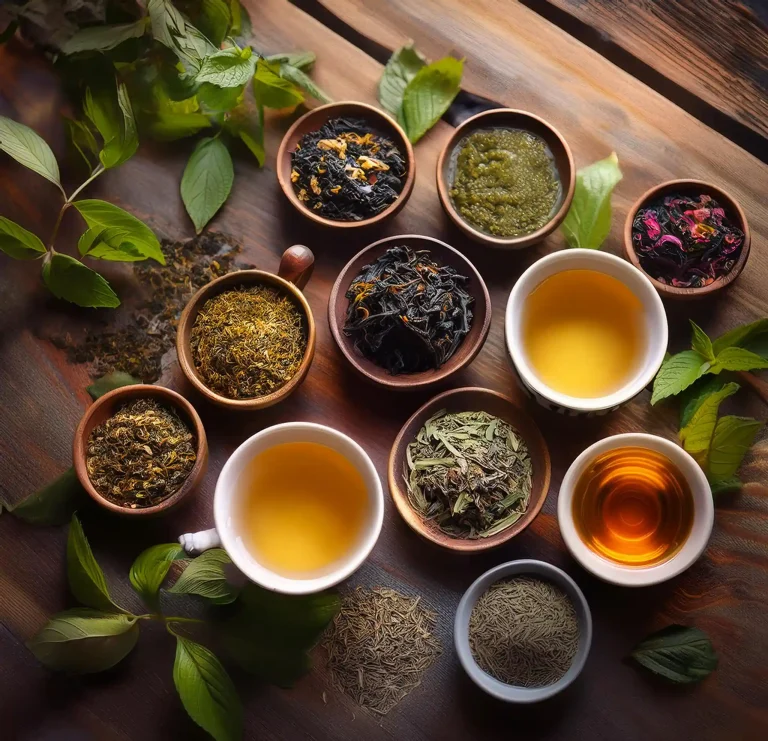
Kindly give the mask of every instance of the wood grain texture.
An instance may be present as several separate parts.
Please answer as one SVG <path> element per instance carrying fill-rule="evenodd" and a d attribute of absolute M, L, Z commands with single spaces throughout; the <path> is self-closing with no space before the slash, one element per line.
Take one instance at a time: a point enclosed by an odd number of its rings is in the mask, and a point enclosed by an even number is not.
<path fill-rule="evenodd" d="M 528 739 L 758 741 L 768 725 L 768 621 L 768 443 L 762 438 L 741 472 L 749 484 L 741 494 L 720 499 L 711 547 L 690 571 L 664 586 L 632 591 L 602 584 L 579 568 L 564 550 L 556 520 L 556 493 L 568 465 L 585 446 L 606 435 L 641 429 L 673 438 L 676 428 L 676 409 L 649 407 L 647 392 L 616 414 L 589 420 L 562 418 L 527 403 L 514 381 L 504 351 L 502 316 L 514 280 L 534 259 L 564 245 L 559 233 L 529 251 L 509 255 L 472 244 L 444 215 L 435 192 L 434 175 L 439 151 L 453 130 L 441 121 L 415 148 L 419 175 L 409 204 L 387 226 L 340 237 L 298 219 L 277 185 L 274 160 L 279 141 L 293 118 L 270 117 L 267 134 L 268 164 L 260 171 L 246 152 L 236 158 L 233 194 L 212 225 L 243 240 L 245 261 L 275 272 L 283 249 L 298 242 L 312 248 L 318 263 L 305 292 L 317 321 L 317 353 L 305 383 L 281 405 L 253 413 L 225 413 L 193 393 L 171 356 L 161 382 L 191 398 L 205 424 L 210 446 L 209 472 L 192 502 L 173 515 L 150 522 L 128 523 L 89 507 L 81 512 L 84 527 L 118 602 L 139 610 L 126 578 L 131 563 L 141 549 L 211 525 L 215 479 L 229 454 L 248 436 L 276 422 L 303 420 L 332 424 L 364 445 L 384 481 L 390 446 L 406 418 L 438 390 L 402 395 L 364 384 L 347 365 L 333 343 L 325 316 L 331 286 L 340 269 L 359 249 L 383 236 L 418 232 L 442 239 L 469 255 L 489 286 L 494 316 L 488 340 L 477 359 L 444 387 L 483 386 L 511 395 L 526 407 L 542 430 L 552 453 L 552 490 L 541 514 L 524 533 L 497 551 L 475 557 L 452 557 L 413 534 L 388 501 L 383 534 L 373 554 L 351 584 L 384 584 L 419 595 L 440 614 L 438 630 L 446 651 L 419 687 L 384 719 L 375 719 L 331 688 L 318 653 L 317 668 L 291 691 L 259 686 L 233 671 L 245 707 L 247 738 L 262 741 L 391 740 Z M 432 58 L 452 49 L 467 56 L 466 88 L 514 107 L 527 108 L 553 122 L 569 142 L 579 167 L 617 150 L 626 177 L 616 190 L 614 226 L 606 248 L 621 253 L 621 228 L 629 203 L 652 183 L 689 175 L 719 182 L 741 201 L 752 223 L 755 245 L 744 275 L 727 295 L 685 310 L 668 306 L 675 350 L 687 342 L 688 315 L 713 334 L 768 313 L 768 217 L 761 200 L 768 187 L 768 168 L 523 6 L 481 0 L 472 3 L 394 0 L 386 5 L 343 0 L 328 5 L 391 49 L 410 36 Z M 44 739 L 204 739 L 178 703 L 171 676 L 174 646 L 158 626 L 145 630 L 133 655 L 109 673 L 88 678 L 53 677 L 40 667 L 22 644 L 55 612 L 69 605 L 64 570 L 65 527 L 35 529 L 4 515 L 0 520 L 0 712 L 4 737 L 29 741 Z M 452 619 L 461 594 L 481 572 L 503 561 L 523 557 L 541 558 L 565 569 L 582 587 L 594 613 L 595 633 L 592 652 L 580 681 L 555 701 L 531 708 L 511 708 L 485 697 L 463 676 L 452 647 Z M 48 296 L 33 265 L 0 257 L 0 495 L 15 502 L 71 465 L 72 434 L 88 402 L 86 368 L 72 365 L 46 338 L 66 330 L 78 339 L 100 314 L 72 308 Z M 332 97 L 373 103 L 381 65 L 284 0 L 250 0 L 257 47 L 267 53 L 311 47 L 318 54 L 316 80 Z M 96 182 L 89 196 L 105 197 L 148 221 L 158 234 L 177 238 L 193 234 L 177 191 L 190 144 L 142 147 L 135 159 Z M 709 632 L 722 659 L 717 673 L 700 686 L 684 692 L 661 686 L 621 660 L 641 637 L 671 621 L 692 624 Z M 51 142 L 63 165 L 67 161 L 59 113 L 65 103 L 54 76 L 45 64 L 16 46 L 0 48 L 0 112 L 31 125 Z M 3 157 L 0 161 L 0 212 L 45 237 L 51 227 L 55 188 Z M 130 265 L 101 266 L 126 302 L 131 299 Z M 739 413 L 765 417 L 765 408 L 745 392 L 729 401 Z M 68 213 L 61 246 L 73 252 L 80 226 Z M 62 168 L 70 185 L 77 180 L 69 163 Z"/>

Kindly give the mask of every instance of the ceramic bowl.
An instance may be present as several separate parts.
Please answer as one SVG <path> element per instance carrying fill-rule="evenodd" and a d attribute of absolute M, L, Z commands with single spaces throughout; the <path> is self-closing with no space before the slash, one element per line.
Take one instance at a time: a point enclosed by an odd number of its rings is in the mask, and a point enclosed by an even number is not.
<path fill-rule="evenodd" d="M 82 486 L 93 500 L 103 508 L 127 517 L 148 517 L 165 513 L 176 507 L 193 492 L 204 476 L 208 459 L 208 445 L 203 425 L 194 407 L 181 395 L 162 386 L 143 384 L 136 384 L 115 389 L 96 400 L 86 411 L 79 424 L 74 437 L 73 460 L 76 474 Z M 158 504 L 149 507 L 133 509 L 119 506 L 100 494 L 91 483 L 87 472 L 86 455 L 88 441 L 93 429 L 102 424 L 128 402 L 143 398 L 151 398 L 168 407 L 173 407 L 196 437 L 196 461 L 190 473 L 179 490 Z"/>
<path fill-rule="evenodd" d="M 297 120 L 285 134 L 278 150 L 276 167 L 278 180 L 284 195 L 299 213 L 316 223 L 329 227 L 343 229 L 365 227 L 380 223 L 392 217 L 402 209 L 412 193 L 415 177 L 415 159 L 412 146 L 406 134 L 394 119 L 378 108 L 360 102 L 347 101 L 331 103 L 312 109 Z M 364 119 L 377 131 L 391 139 L 397 146 L 406 161 L 407 171 L 403 188 L 397 199 L 385 209 L 374 216 L 358 221 L 340 221 L 326 218 L 307 208 L 298 198 L 291 181 L 291 155 L 301 138 L 306 134 L 317 130 L 329 120 L 340 117 Z"/>
<path fill-rule="evenodd" d="M 569 146 L 557 129 L 543 119 L 529 112 L 513 109 L 494 109 L 477 114 L 469 118 L 457 127 L 440 154 L 437 165 L 437 187 L 442 206 L 450 218 L 462 231 L 475 240 L 497 247 L 516 249 L 527 247 L 541 241 L 555 230 L 565 218 L 573 198 L 575 183 L 575 166 Z M 532 233 L 515 237 L 495 237 L 476 228 L 463 219 L 454 206 L 450 194 L 455 156 L 462 141 L 466 136 L 478 130 L 493 128 L 521 129 L 540 136 L 547 144 L 553 156 L 561 185 L 561 191 L 552 216 L 544 226 Z"/>
<path fill-rule="evenodd" d="M 487 337 L 491 321 L 491 304 L 488 290 L 479 272 L 465 256 L 447 244 L 434 238 L 416 235 L 401 235 L 383 239 L 371 244 L 352 258 L 342 270 L 334 284 L 329 298 L 328 317 L 332 335 L 344 356 L 358 373 L 368 380 L 391 389 L 412 390 L 427 387 L 444 380 L 472 362 L 481 349 Z M 353 341 L 343 331 L 349 302 L 345 295 L 348 288 L 363 267 L 373 262 L 391 248 L 402 244 L 416 250 L 428 250 L 435 262 L 455 268 L 457 272 L 470 278 L 467 289 L 474 298 L 472 326 L 453 356 L 439 368 L 416 373 L 394 375 L 362 355 L 354 346 Z"/>
<path fill-rule="evenodd" d="M 464 594 L 457 609 L 454 625 L 454 641 L 460 663 L 473 682 L 489 695 L 506 702 L 520 704 L 530 704 L 551 698 L 571 685 L 582 671 L 589 653 L 592 637 L 592 622 L 590 610 L 584 595 L 573 579 L 560 569 L 545 562 L 534 560 L 518 560 L 502 564 L 486 572 L 475 581 Z M 478 599 L 495 582 L 512 577 L 526 575 L 547 580 L 559 588 L 571 599 L 579 622 L 580 638 L 576 654 L 569 669 L 561 679 L 548 686 L 533 688 L 510 685 L 496 679 L 482 670 L 473 657 L 469 641 L 469 625 L 471 613 Z"/>
<path fill-rule="evenodd" d="M 732 284 L 742 272 L 749 256 L 751 244 L 751 235 L 745 213 L 736 200 L 721 188 L 703 181 L 683 179 L 668 181 L 649 189 L 635 202 L 628 212 L 624 229 L 624 243 L 625 253 L 634 266 L 644 272 L 662 297 L 671 299 L 686 300 L 702 298 L 711 295 Z M 697 196 L 703 193 L 711 195 L 723 208 L 729 220 L 740 228 L 744 233 L 744 241 L 739 258 L 729 273 L 717 279 L 707 286 L 699 288 L 678 287 L 665 284 L 645 273 L 632 243 L 632 223 L 637 212 L 650 202 L 674 193 Z"/>
<path fill-rule="evenodd" d="M 399 432 L 390 453 L 388 465 L 388 480 L 390 493 L 398 511 L 408 525 L 418 534 L 427 540 L 449 550 L 459 553 L 470 554 L 491 549 L 509 541 L 529 526 L 542 508 L 549 489 L 551 468 L 549 452 L 545 440 L 532 418 L 510 398 L 490 390 L 479 388 L 462 388 L 447 391 L 433 398 L 414 413 Z M 516 429 L 527 445 L 533 468 L 532 490 L 527 511 L 523 517 L 506 529 L 490 537 L 477 539 L 455 538 L 444 533 L 431 522 L 426 520 L 412 507 L 408 496 L 403 474 L 407 467 L 406 450 L 428 419 L 443 408 L 450 412 L 483 411 L 503 419 Z"/>
<path fill-rule="evenodd" d="M 628 433 L 608 437 L 590 446 L 578 456 L 568 469 L 561 485 L 558 500 L 558 520 L 563 538 L 572 555 L 585 568 L 603 580 L 617 585 L 635 587 L 648 586 L 666 581 L 680 574 L 692 565 L 704 551 L 708 543 L 714 523 L 714 506 L 710 486 L 702 470 L 693 458 L 677 444 L 657 436 L 641 433 Z M 663 454 L 675 464 L 688 482 L 694 499 L 694 520 L 690 534 L 680 550 L 666 561 L 652 566 L 622 566 L 601 556 L 586 546 L 577 533 L 573 520 L 572 507 L 575 487 L 582 474 L 597 456 L 614 449 L 631 446 L 645 448 Z"/>
<path fill-rule="evenodd" d="M 265 271 L 255 270 L 236 271 L 220 277 L 204 286 L 191 297 L 182 314 L 178 324 L 176 345 L 179 364 L 185 376 L 202 395 L 219 406 L 235 410 L 259 410 L 273 405 L 283 400 L 301 384 L 308 372 L 314 356 L 316 337 L 315 323 L 311 309 L 301 290 L 310 279 L 314 266 L 314 256 L 308 248 L 301 245 L 294 245 L 283 254 L 277 275 Z M 306 320 L 307 344 L 303 359 L 295 375 L 284 385 L 270 394 L 250 399 L 232 399 L 219 394 L 206 386 L 195 367 L 190 343 L 191 333 L 198 313 L 207 300 L 222 292 L 239 287 L 259 284 L 271 286 L 291 296 L 302 311 Z"/>
<path fill-rule="evenodd" d="M 626 261 L 609 253 L 586 249 L 566 249 L 548 255 L 534 263 L 522 274 L 511 291 L 506 310 L 505 327 L 507 349 L 523 389 L 544 407 L 568 416 L 601 415 L 617 409 L 641 392 L 654 378 L 663 361 L 668 342 L 668 327 L 664 306 L 646 275 Z M 624 283 L 643 304 L 645 317 L 645 346 L 642 360 L 633 376 L 623 387 L 608 395 L 594 398 L 581 398 L 561 393 L 551 388 L 538 378 L 528 361 L 523 341 L 523 331 L 526 300 L 533 290 L 547 278 L 563 271 L 587 269 L 604 273 Z"/>

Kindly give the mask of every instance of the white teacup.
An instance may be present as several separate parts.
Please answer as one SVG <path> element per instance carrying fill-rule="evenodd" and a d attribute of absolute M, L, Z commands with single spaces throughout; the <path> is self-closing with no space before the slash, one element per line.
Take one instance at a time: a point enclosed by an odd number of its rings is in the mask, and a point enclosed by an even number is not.
<path fill-rule="evenodd" d="M 267 589 L 287 594 L 309 594 L 332 587 L 350 576 L 363 562 L 373 549 L 382 528 L 384 504 L 381 482 L 372 462 L 363 448 L 348 436 L 327 426 L 305 422 L 292 422 L 272 426 L 252 436 L 239 446 L 224 465 L 217 481 L 214 498 L 214 529 L 183 535 L 178 539 L 187 552 L 196 553 L 215 547 L 223 547 L 237 567 L 252 581 Z M 359 472 L 364 482 L 369 502 L 366 520 L 355 544 L 346 555 L 324 573 L 310 578 L 291 578 L 279 574 L 261 564 L 258 559 L 246 546 L 240 528 L 242 524 L 238 515 L 239 479 L 247 465 L 260 453 L 278 444 L 308 442 L 324 445 L 343 455 Z"/>

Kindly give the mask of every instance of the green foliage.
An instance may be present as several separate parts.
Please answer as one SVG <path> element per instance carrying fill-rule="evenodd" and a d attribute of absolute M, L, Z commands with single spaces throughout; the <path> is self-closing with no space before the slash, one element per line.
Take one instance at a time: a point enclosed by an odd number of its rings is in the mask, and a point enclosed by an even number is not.
<path fill-rule="evenodd" d="M 633 660 L 651 672 L 673 683 L 684 684 L 699 682 L 717 668 L 718 660 L 713 647 L 707 635 L 701 630 L 680 625 L 671 625 L 648 637 L 635 648 L 630 655 Z"/>
<path fill-rule="evenodd" d="M 0 217 L 0 249 L 14 259 L 36 259 L 46 254 L 46 248 L 38 237 L 5 217 Z"/>
<path fill-rule="evenodd" d="M 265 107 L 276 109 L 292 109 L 304 101 L 304 97 L 300 90 L 291 82 L 280 77 L 278 66 L 263 59 L 259 59 L 253 82 L 254 96 L 257 102 Z"/>
<path fill-rule="evenodd" d="M 33 171 L 52 182 L 63 192 L 61 184 L 58 163 L 48 144 L 35 132 L 31 128 L 0 115 L 0 150 L 5 152 L 22 165 Z"/>
<path fill-rule="evenodd" d="M 378 93 L 379 102 L 390 114 L 398 120 L 402 119 L 402 102 L 405 89 L 421 68 L 427 65 L 427 59 L 417 51 L 412 42 L 395 51 L 389 59 L 379 82 Z"/>
<path fill-rule="evenodd" d="M 197 83 L 209 83 L 224 88 L 230 88 L 242 86 L 255 74 L 256 60 L 250 47 L 241 50 L 236 47 L 231 47 L 214 53 L 204 59 L 200 69 L 195 78 Z"/>
<path fill-rule="evenodd" d="M 68 255 L 52 252 L 43 265 L 42 275 L 43 281 L 54 296 L 76 304 L 82 307 L 101 307 L 112 308 L 120 305 L 120 301 L 106 280 L 100 275 Z"/>
<path fill-rule="evenodd" d="M 174 561 L 185 557 L 185 553 L 182 547 L 177 543 L 155 545 L 142 552 L 133 563 L 129 575 L 130 581 L 133 587 L 147 605 L 152 609 L 158 609 L 158 597 L 160 588 L 167 575 L 169 569 Z"/>
<path fill-rule="evenodd" d="M 63 45 L 62 50 L 64 54 L 73 54 L 88 51 L 105 51 L 113 49 L 125 41 L 142 36 L 145 32 L 147 23 L 146 18 L 134 22 L 109 26 L 88 27 L 79 30 Z"/>
<path fill-rule="evenodd" d="M 230 604 L 236 600 L 240 590 L 227 580 L 226 567 L 232 562 L 225 550 L 219 548 L 215 548 L 205 552 L 190 562 L 182 574 L 169 592 L 175 594 L 194 594 L 202 597 L 214 604 Z"/>
<path fill-rule="evenodd" d="M 204 138 L 199 141 L 186 166 L 181 181 L 181 196 L 187 211 L 194 224 L 196 233 L 200 233 L 204 227 L 227 200 L 234 180 L 234 170 L 231 156 L 225 145 L 217 138 Z"/>
<path fill-rule="evenodd" d="M 114 371 L 98 379 L 86 388 L 86 390 L 94 401 L 100 398 L 107 393 L 118 388 L 141 383 L 139 379 L 135 378 L 129 374 L 119 371 Z"/>
<path fill-rule="evenodd" d="M 683 446 L 705 469 L 710 448 L 717 421 L 719 407 L 722 401 L 739 390 L 739 385 L 735 383 L 728 383 L 718 390 L 710 393 L 700 404 L 685 427 L 680 430 L 680 439 Z"/>
<path fill-rule="evenodd" d="M 687 350 L 672 356 L 664 361 L 654 381 L 651 404 L 655 404 L 661 400 L 679 393 L 687 388 L 703 375 L 709 371 L 710 363 L 704 357 L 694 350 Z"/>
<path fill-rule="evenodd" d="M 73 468 L 70 468 L 53 481 L 39 490 L 29 495 L 14 506 L 7 508 L 14 516 L 31 525 L 42 526 L 62 525 L 71 520 L 74 512 L 80 504 L 87 500 L 87 496 L 79 481 Z"/>

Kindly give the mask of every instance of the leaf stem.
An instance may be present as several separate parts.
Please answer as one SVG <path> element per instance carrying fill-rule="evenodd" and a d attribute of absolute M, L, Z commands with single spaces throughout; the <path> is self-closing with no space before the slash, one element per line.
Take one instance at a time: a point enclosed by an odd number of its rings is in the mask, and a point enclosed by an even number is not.
<path fill-rule="evenodd" d="M 64 214 L 70 205 L 70 201 L 65 201 L 60 210 L 54 225 L 48 244 L 48 252 L 52 254 L 54 245 Z"/>
<path fill-rule="evenodd" d="M 71 204 L 78 195 L 94 180 L 106 170 L 103 165 L 99 164 L 91 175 L 67 198 L 66 205 Z"/>

